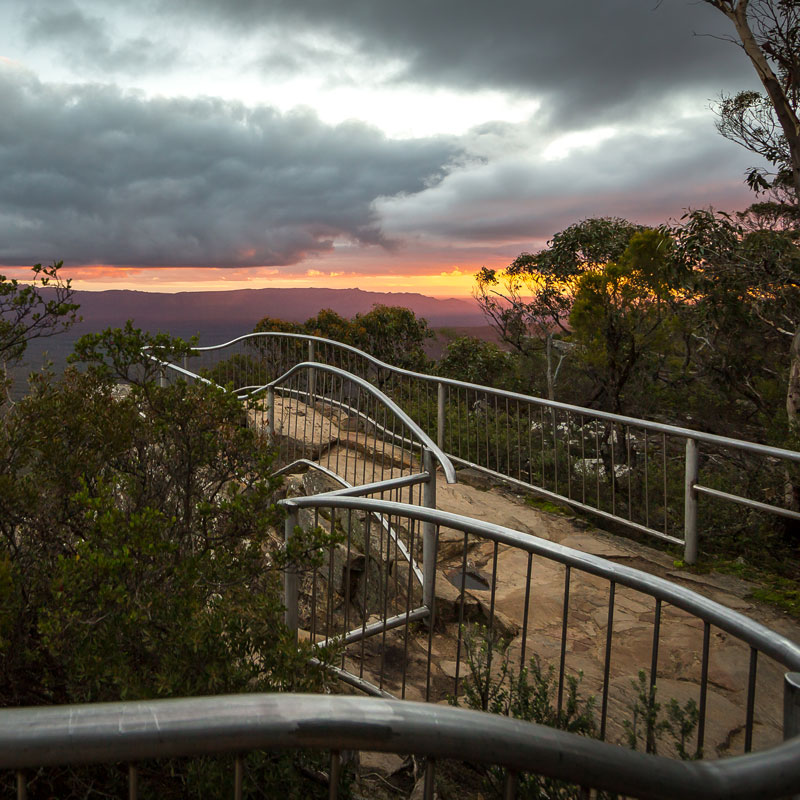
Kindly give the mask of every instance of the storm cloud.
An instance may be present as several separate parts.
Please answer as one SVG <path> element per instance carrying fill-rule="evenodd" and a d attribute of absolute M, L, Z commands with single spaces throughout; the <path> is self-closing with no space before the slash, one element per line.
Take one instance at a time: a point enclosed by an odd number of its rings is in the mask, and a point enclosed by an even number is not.
<path fill-rule="evenodd" d="M 344 243 L 368 250 L 370 245 L 425 254 L 424 243 L 475 253 L 483 245 L 526 248 L 575 221 L 592 215 L 620 215 L 656 223 L 696 206 L 741 207 L 749 200 L 741 176 L 755 159 L 718 135 L 709 106 L 719 93 L 757 85 L 752 69 L 738 47 L 720 40 L 730 33 L 727 20 L 704 3 L 685 0 L 568 0 L 546 3 L 506 0 L 501 4 L 447 0 L 141 0 L 33 0 L 0 9 L 0 200 L 0 263 L 11 265 L 63 258 L 72 264 L 235 267 L 297 265 Z"/>
<path fill-rule="evenodd" d="M 45 86 L 34 77 L 9 68 L 0 68 L 0 105 L 5 111 L 0 121 L 0 260 L 7 265 L 66 257 L 72 262 L 182 266 L 282 265 L 297 262 L 310 252 L 327 251 L 338 236 L 364 243 L 386 243 L 372 203 L 378 196 L 415 193 L 436 183 L 460 152 L 455 142 L 446 138 L 393 142 L 372 127 L 356 122 L 327 127 L 309 110 L 283 115 L 267 107 L 253 108 L 212 99 L 148 99 L 107 86 Z"/>

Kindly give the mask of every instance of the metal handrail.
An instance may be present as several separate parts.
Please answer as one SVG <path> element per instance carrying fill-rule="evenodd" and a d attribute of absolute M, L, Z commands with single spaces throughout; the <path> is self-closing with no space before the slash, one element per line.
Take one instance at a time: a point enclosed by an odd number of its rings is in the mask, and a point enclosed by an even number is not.
<path fill-rule="evenodd" d="M 578 415 L 590 416 L 620 425 L 631 425 L 654 432 L 667 434 L 719 446 L 726 446 L 766 456 L 784 459 L 800 463 L 800 452 L 728 437 L 674 425 L 636 418 L 584 407 L 445 377 L 412 371 L 386 363 L 357 348 L 337 341 L 305 334 L 298 334 L 272 331 L 246 334 L 223 344 L 193 348 L 198 352 L 209 352 L 225 348 L 242 341 L 260 337 L 290 338 L 323 343 L 343 349 L 366 360 L 379 368 L 404 376 L 435 384 L 442 384 L 465 390 L 476 391 L 511 400 L 517 400 Z M 179 370 L 185 374 L 187 370 Z"/>
<path fill-rule="evenodd" d="M 780 797 L 795 792 L 800 784 L 800 737 L 764 751 L 719 761 L 686 762 L 645 754 L 567 732 L 498 715 L 408 701 L 354 697 L 286 694 L 256 694 L 0 710 L 0 768 L 21 770 L 45 766 L 142 761 L 148 759 L 294 748 L 391 752 L 501 766 L 513 773 L 530 772 L 580 785 L 639 797 L 645 800 Z M 335 784 L 330 796 L 337 797 Z"/>
<path fill-rule="evenodd" d="M 446 479 L 447 483 L 452 484 L 457 482 L 456 472 L 451 460 L 408 414 L 394 401 L 379 389 L 361 377 L 353 374 L 334 366 L 312 362 L 300 362 L 271 382 L 248 394 L 250 399 L 256 398 L 261 392 L 265 393 L 279 386 L 297 372 L 304 370 L 322 371 L 337 375 L 341 378 L 357 385 L 362 389 L 377 399 L 396 415 L 399 420 L 419 439 L 421 445 L 432 453 L 441 467 Z"/>
<path fill-rule="evenodd" d="M 425 392 L 436 385 L 436 439 L 440 449 L 444 450 L 449 411 L 455 397 L 456 425 L 466 425 L 467 453 L 462 452 L 461 428 L 458 433 L 458 444 L 449 448 L 452 461 L 535 491 L 543 497 L 572 507 L 683 548 L 685 563 L 695 564 L 698 554 L 698 514 L 700 496 L 705 496 L 787 518 L 800 520 L 800 511 L 750 497 L 750 492 L 732 493 L 702 483 L 699 476 L 700 461 L 699 444 L 796 464 L 800 462 L 800 452 L 655 421 L 644 420 L 439 376 L 421 373 L 390 365 L 350 345 L 311 335 L 273 331 L 248 334 L 222 344 L 195 348 L 197 354 L 222 350 L 238 343 L 251 343 L 260 339 L 291 340 L 308 343 L 309 361 L 314 362 L 317 348 L 331 346 L 349 357 L 356 356 L 372 369 L 384 372 L 401 381 L 422 382 Z M 587 460 L 582 455 L 574 457 L 568 452 L 566 490 L 559 488 L 557 466 L 552 476 L 544 476 L 544 432 L 542 436 L 542 474 L 534 480 L 531 466 L 534 462 L 529 452 L 527 477 L 518 463 L 516 473 L 509 462 L 500 468 L 499 451 L 494 455 L 494 469 L 489 456 L 489 433 L 485 434 L 486 459 L 481 457 L 482 439 L 477 435 L 478 419 L 474 421 L 475 444 L 470 444 L 469 414 L 461 419 L 461 392 L 482 398 L 480 404 L 494 407 L 495 417 L 508 407 L 527 408 L 529 422 L 531 409 L 548 409 L 553 418 L 552 458 L 557 460 L 555 418 L 581 419 L 580 450 L 583 454 L 584 426 L 599 423 L 618 428 L 628 438 L 633 430 L 645 436 L 644 481 L 646 494 L 634 520 L 629 503 L 627 516 L 615 507 L 614 486 L 601 501 L 599 479 L 596 486 L 596 499 L 587 501 L 586 470 L 604 470 L 609 468 L 601 459 L 599 444 L 595 443 L 595 454 Z M 683 444 L 683 496 L 667 499 L 667 437 L 676 437 Z M 663 462 L 660 466 L 664 487 L 662 504 L 655 492 L 647 489 L 647 435 L 662 439 Z M 651 520 L 651 501 L 663 523 L 656 527 Z M 572 468 L 580 489 L 575 493 L 569 483 Z M 629 470 L 624 461 L 615 463 L 613 442 L 611 448 L 611 470 L 619 464 Z M 506 451 L 514 433 L 510 429 L 506 433 Z M 515 446 L 524 451 L 524 442 L 515 440 Z M 630 458 L 630 442 L 627 438 L 628 454 Z M 474 446 L 477 455 L 470 454 Z"/>
<path fill-rule="evenodd" d="M 680 608 L 733 635 L 779 662 L 791 672 L 800 672 L 800 645 L 742 614 L 698 593 L 646 572 L 499 525 L 440 510 L 389 501 L 350 497 L 333 494 L 322 494 L 281 500 L 280 504 L 289 509 L 332 507 L 382 513 L 399 517 L 406 517 L 473 534 L 538 555 L 633 589 Z"/>

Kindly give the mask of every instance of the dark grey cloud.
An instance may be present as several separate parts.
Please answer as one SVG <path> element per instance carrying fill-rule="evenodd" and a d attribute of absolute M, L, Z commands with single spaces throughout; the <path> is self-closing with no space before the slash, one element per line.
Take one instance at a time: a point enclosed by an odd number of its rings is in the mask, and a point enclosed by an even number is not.
<path fill-rule="evenodd" d="M 88 12 L 73 3 L 64 2 L 53 6 L 32 4 L 22 18 L 24 33 L 29 44 L 47 47 L 58 46 L 62 59 L 68 64 L 79 69 L 99 70 L 105 73 L 144 73 L 164 69 L 174 62 L 180 51 L 166 40 L 141 35 L 129 36 L 119 32 L 102 14 Z"/>
<path fill-rule="evenodd" d="M 121 0 L 73 0 L 81 5 L 65 5 L 59 0 L 34 0 L 39 4 L 21 14 L 27 30 L 63 49 L 66 59 L 90 61 L 103 68 L 140 70 L 177 56 L 172 40 L 190 31 L 230 35 L 230 52 L 235 54 L 241 41 L 254 42 L 263 34 L 263 53 L 251 62 L 269 78 L 329 62 L 334 69 L 337 53 L 306 37 L 310 34 L 342 44 L 357 54 L 360 68 L 374 64 L 376 75 L 389 58 L 401 65 L 391 80 L 425 88 L 494 89 L 541 97 L 552 126 L 582 127 L 587 119 L 606 120 L 656 110 L 668 96 L 689 91 L 712 99 L 720 91 L 756 85 L 754 72 L 739 49 L 712 37 L 731 33 L 729 21 L 699 0 L 562 0 L 546 2 L 512 0 L 496 3 L 455 0 L 270 0 L 144 0 L 135 6 Z M 161 39 L 144 36 L 125 38 L 125 29 L 133 17 L 147 22 L 147 31 L 171 34 Z"/>
<path fill-rule="evenodd" d="M 691 118 L 675 123 L 669 131 L 661 133 L 624 129 L 609 139 L 578 147 L 561 159 L 533 158 L 530 153 L 513 153 L 467 170 L 455 170 L 428 192 L 411 196 L 382 199 L 377 206 L 389 234 L 399 238 L 421 236 L 442 242 L 498 244 L 513 241 L 541 241 L 578 220 L 595 216 L 619 215 L 645 224 L 659 224 L 691 207 L 741 208 L 753 199 L 742 182 L 743 172 L 751 157 L 734 144 L 720 141 L 709 120 Z"/>
<path fill-rule="evenodd" d="M 541 95 L 554 125 L 582 126 L 587 118 L 609 120 L 642 107 L 656 108 L 665 96 L 687 90 L 707 90 L 709 99 L 723 89 L 754 85 L 756 79 L 747 60 L 735 46 L 710 37 L 730 34 L 730 23 L 718 12 L 696 0 L 560 0 L 556 2 L 504 0 L 503 4 L 457 0 L 336 0 L 186 0 L 182 3 L 161 0 L 162 13 L 204 19 L 240 32 L 279 27 L 287 31 L 314 30 L 340 38 L 377 63 L 391 57 L 406 63 L 394 80 L 469 90 L 483 88 Z"/>
<path fill-rule="evenodd" d="M 339 236 L 363 243 L 386 243 L 372 205 L 375 197 L 413 193 L 435 184 L 461 152 L 455 140 L 442 138 L 392 142 L 375 129 L 356 122 L 328 127 L 309 111 L 283 115 L 267 107 L 252 108 L 212 99 L 149 99 L 108 86 L 43 84 L 27 72 L 0 66 L 0 232 L 0 263 L 13 264 L 60 259 L 73 263 L 101 263 L 149 266 L 224 266 L 279 265 L 297 262 L 310 252 L 326 251 Z"/>

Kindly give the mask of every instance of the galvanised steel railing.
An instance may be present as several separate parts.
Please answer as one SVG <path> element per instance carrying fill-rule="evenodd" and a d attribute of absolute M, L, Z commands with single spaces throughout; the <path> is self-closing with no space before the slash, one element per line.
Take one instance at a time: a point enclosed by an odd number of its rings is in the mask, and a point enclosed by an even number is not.
<path fill-rule="evenodd" d="M 182 366 L 166 365 L 167 369 L 191 376 L 203 374 L 221 384 L 233 383 L 235 388 L 262 387 L 301 361 L 325 363 L 365 378 L 404 408 L 455 463 L 473 468 L 534 491 L 544 497 L 684 548 L 684 560 L 691 565 L 696 562 L 699 534 L 712 535 L 714 522 L 703 521 L 704 511 L 732 514 L 737 507 L 749 508 L 749 513 L 776 515 L 800 521 L 800 513 L 783 503 L 786 486 L 800 481 L 796 474 L 800 453 L 676 426 L 618 415 L 393 367 L 347 345 L 311 336 L 276 332 L 250 334 L 217 346 L 197 348 L 196 355 Z"/>
<path fill-rule="evenodd" d="M 344 487 L 333 492 L 337 495 L 375 494 L 409 500 L 432 509 L 436 506 L 436 465 L 450 484 L 456 482 L 454 464 L 400 406 L 365 379 L 329 365 L 302 362 L 264 386 L 244 391 L 250 424 L 263 431 L 278 450 L 282 473 L 308 468 L 323 471 Z M 346 595 L 355 590 L 359 573 L 364 586 L 364 601 L 360 608 L 360 628 L 345 632 L 351 638 L 363 636 L 370 616 L 386 606 L 376 594 L 367 590 L 382 578 L 388 583 L 388 567 L 401 555 L 407 564 L 409 600 L 412 595 L 412 585 L 418 589 L 419 601 L 412 617 L 418 619 L 432 602 L 433 575 L 424 575 L 416 563 L 421 560 L 433 569 L 435 541 L 432 525 L 422 523 L 419 538 L 425 556 L 415 559 L 414 538 L 404 542 L 385 515 L 376 510 L 374 516 L 380 537 L 374 543 L 370 525 L 374 515 L 367 518 L 367 527 L 354 540 L 351 515 L 346 521 L 334 512 L 322 520 L 315 514 L 314 527 L 324 524 L 333 531 L 347 523 L 347 551 L 344 562 L 331 550 L 327 565 L 327 587 L 345 581 Z M 296 629 L 298 610 L 296 599 L 300 577 L 292 569 L 285 571 L 286 623 Z M 358 543 L 367 565 L 360 571 L 352 556 L 351 547 Z M 299 521 L 296 515 L 288 515 L 285 534 L 288 541 Z M 409 616 L 392 621 L 391 625 L 408 624 Z M 351 622 L 347 607 L 344 617 L 345 629 Z M 316 610 L 312 622 L 312 637 L 316 626 Z M 316 597 L 316 573 L 311 598 Z M 342 678 L 350 679 L 342 664 Z M 328 602 L 328 616 L 334 614 Z"/>
<path fill-rule="evenodd" d="M 520 773 L 531 772 L 579 783 L 585 795 L 594 788 L 646 797 L 776 797 L 800 790 L 800 647 L 769 629 L 700 595 L 646 573 L 506 528 L 435 510 L 435 460 L 451 480 L 453 465 L 400 407 L 361 378 L 343 375 L 340 368 L 314 363 L 297 365 L 249 399 L 250 411 L 265 411 L 267 435 L 280 438 L 275 411 L 276 394 L 292 406 L 288 424 L 329 394 L 330 387 L 316 388 L 317 372 L 356 384 L 376 401 L 370 409 L 334 393 L 336 412 L 346 409 L 369 441 L 401 439 L 410 458 L 419 451 L 428 507 L 351 495 L 412 491 L 416 474 L 386 477 L 318 495 L 287 499 L 286 537 L 295 535 L 304 510 L 342 532 L 344 541 L 329 548 L 324 568 L 303 576 L 288 570 L 284 586 L 287 625 L 316 644 L 337 645 L 343 654 L 339 673 L 355 686 L 382 699 L 241 696 L 39 709 L 14 709 L 0 712 L 0 768 L 17 770 L 17 797 L 26 797 L 26 769 L 55 764 L 129 761 L 129 797 L 138 796 L 138 760 L 291 746 L 332 750 L 329 797 L 338 797 L 341 750 L 364 749 L 426 754 L 425 798 L 433 798 L 436 758 L 449 758 L 506 766 L 505 797 L 514 797 Z M 568 703 L 576 671 L 583 671 L 584 687 L 600 697 L 599 741 L 494 715 L 470 716 L 463 710 L 388 701 L 389 694 L 435 701 L 450 695 L 458 704 L 469 682 L 486 709 L 511 686 L 504 685 L 510 674 L 521 674 L 532 653 L 559 664 L 553 674 L 557 717 Z M 691 691 L 697 712 L 696 729 L 688 733 L 697 755 L 731 752 L 739 732 L 743 755 L 712 762 L 685 763 L 655 757 L 657 720 L 634 740 L 644 739 L 645 754 L 606 744 L 625 730 L 625 709 L 631 707 L 631 676 L 644 660 L 651 668 L 640 675 L 645 699 L 676 678 Z M 728 732 L 714 729 L 721 703 L 728 717 L 732 707 L 740 718 Z M 243 758 L 234 757 L 233 796 L 242 797 Z M 379 417 L 384 407 L 409 425 L 400 433 Z M 322 466 L 302 456 L 286 466 Z M 783 716 L 775 711 L 782 688 Z M 373 459 L 379 448 L 362 443 Z M 257 407 L 266 393 L 266 409 Z"/>
<path fill-rule="evenodd" d="M 487 702 L 494 692 L 508 690 L 501 676 L 518 675 L 534 656 L 553 666 L 554 710 L 560 716 L 567 701 L 569 676 L 582 673 L 581 690 L 599 700 L 598 736 L 602 740 L 622 741 L 636 694 L 633 690 L 640 666 L 647 666 L 642 687 L 648 694 L 658 687 L 661 705 L 667 705 L 666 691 L 679 693 L 683 707 L 691 699 L 697 708 L 696 728 L 685 748 L 698 754 L 728 755 L 739 747 L 743 753 L 770 746 L 796 731 L 791 703 L 783 718 L 777 698 L 794 683 L 785 674 L 800 671 L 800 646 L 742 614 L 676 584 L 645 572 L 504 527 L 439 510 L 386 501 L 330 493 L 284 500 L 293 527 L 302 509 L 347 520 L 345 566 L 355 554 L 356 528 L 369 530 L 369 516 L 375 512 L 390 518 L 416 558 L 421 558 L 430 599 L 419 609 L 409 575 L 385 570 L 374 587 L 353 578 L 347 589 L 313 574 L 303 592 L 285 595 L 293 626 L 314 644 L 342 646 L 342 669 L 359 678 L 351 682 L 366 692 L 434 702 L 463 698 L 466 679 Z M 368 604 L 369 591 L 384 601 L 373 622 L 350 632 L 345 616 Z M 427 522 L 433 539 L 433 559 L 420 551 L 418 529 Z M 359 565 L 359 574 L 369 574 L 372 560 L 392 560 L 392 552 L 377 548 Z M 409 624 L 423 618 L 426 628 L 409 637 Z M 657 742 L 645 735 L 644 748 L 654 750 Z M 313 596 L 302 615 L 295 610 Z"/>
<path fill-rule="evenodd" d="M 498 765 L 506 770 L 503 797 L 514 798 L 519 777 L 530 772 L 584 787 L 587 798 L 591 787 L 645 800 L 747 800 L 786 797 L 800 787 L 800 737 L 766 751 L 721 761 L 681 761 L 630 751 L 593 739 L 504 717 L 421 703 L 360 697 L 282 694 L 243 695 L 5 710 L 0 712 L 0 769 L 17 771 L 17 799 L 26 798 L 26 770 L 55 766 L 106 763 L 128 763 L 129 800 L 139 797 L 139 764 L 152 759 L 228 754 L 232 760 L 231 793 L 235 800 L 243 798 L 246 754 L 253 751 L 309 749 L 330 751 L 329 798 L 338 798 L 342 772 L 341 751 L 372 751 L 426 756 L 424 798 L 433 800 L 437 762 L 449 759 L 486 766 Z"/>

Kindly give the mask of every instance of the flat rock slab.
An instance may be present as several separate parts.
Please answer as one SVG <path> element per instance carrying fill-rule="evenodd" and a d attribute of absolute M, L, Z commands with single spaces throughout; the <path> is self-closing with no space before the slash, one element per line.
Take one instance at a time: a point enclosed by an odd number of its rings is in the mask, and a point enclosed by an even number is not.
<path fill-rule="evenodd" d="M 537 655 L 545 670 L 564 661 L 566 675 L 581 675 L 581 694 L 596 696 L 598 712 L 603 689 L 605 661 L 609 659 L 608 740 L 625 743 L 624 719 L 630 719 L 640 669 L 648 675 L 654 656 L 655 601 L 651 596 L 617 585 L 612 620 L 611 650 L 607 652 L 610 581 L 571 569 L 568 606 L 564 609 L 566 569 L 560 564 L 535 555 L 530 562 L 527 552 L 469 535 L 465 553 L 463 532 L 444 528 L 440 530 L 437 584 L 443 619 L 430 632 L 424 623 L 398 628 L 347 648 L 347 667 L 377 684 L 382 670 L 385 688 L 398 696 L 441 701 L 457 690 L 455 677 L 469 675 L 463 636 L 480 630 L 479 625 L 491 626 L 504 643 L 505 656 L 495 656 L 491 674 L 499 677 L 504 658 L 517 671 Z M 524 532 L 570 548 L 635 567 L 683 585 L 730 608 L 737 610 L 799 642 L 799 622 L 748 597 L 753 585 L 734 576 L 695 573 L 675 568 L 673 555 L 593 528 L 584 520 L 540 510 L 505 485 L 497 485 L 474 470 L 462 470 L 462 483 L 448 485 L 440 474 L 437 478 L 437 504 L 440 509 Z M 742 752 L 750 653 L 747 645 L 711 626 L 705 751 L 708 758 Z M 699 619 L 663 602 L 657 644 L 657 695 L 664 709 L 672 697 L 682 706 L 690 700 L 699 703 L 704 627 Z M 376 481 L 418 470 L 413 458 L 387 456 L 364 431 L 341 432 L 329 418 L 313 434 L 333 441 L 322 461 L 354 483 Z M 762 749 L 780 740 L 783 668 L 764 656 L 758 660 L 754 738 L 755 749 Z M 443 575 L 460 567 L 466 558 L 467 568 L 488 578 L 489 589 L 465 591 L 463 595 Z M 419 503 L 419 488 L 396 499 Z M 666 736 L 664 754 L 675 749 Z M 488 619 L 493 608 L 496 621 Z"/>

